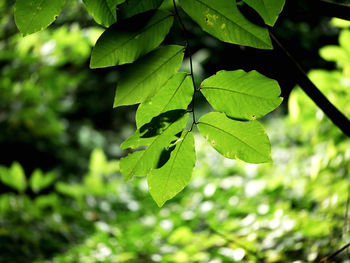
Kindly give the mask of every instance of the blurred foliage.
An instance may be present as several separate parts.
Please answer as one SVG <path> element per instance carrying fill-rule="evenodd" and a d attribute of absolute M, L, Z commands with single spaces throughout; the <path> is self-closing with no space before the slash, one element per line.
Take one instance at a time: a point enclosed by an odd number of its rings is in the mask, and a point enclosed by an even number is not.
<path fill-rule="evenodd" d="M 335 251 L 350 240 L 346 208 L 349 189 L 350 142 L 299 89 L 293 90 L 289 102 L 290 115 L 264 119 L 272 144 L 274 163 L 269 165 L 250 165 L 221 158 L 203 141 L 197 140 L 197 166 L 189 187 L 162 209 L 158 209 L 149 195 L 146 181 L 139 177 L 126 185 L 120 174 L 118 161 L 111 161 L 122 154 L 118 145 L 131 133 L 130 114 L 124 108 L 112 114 L 111 110 L 118 73 L 114 70 L 88 71 L 88 59 L 92 45 L 101 31 L 92 25 L 92 20 L 75 1 L 68 1 L 63 14 L 50 29 L 22 39 L 14 26 L 11 9 L 14 1 L 0 0 L 0 147 L 1 151 L 0 186 L 0 262 L 211 262 L 315 262 Z M 339 42 L 319 50 L 324 61 L 321 66 L 338 66 L 335 70 L 313 69 L 309 75 L 325 94 L 349 117 L 350 111 L 348 100 L 350 91 L 349 24 L 335 19 L 334 25 L 343 27 Z M 245 52 L 237 48 L 241 55 L 227 52 L 227 47 L 214 41 L 206 35 L 198 35 L 197 28 L 185 21 L 190 31 L 195 53 L 194 58 L 197 80 L 216 70 L 214 64 L 232 69 L 231 55 L 238 62 L 240 58 L 253 67 Z M 300 43 L 307 48 L 300 56 L 313 56 L 309 51 L 316 52 L 315 46 L 325 43 L 321 35 L 334 37 L 340 29 L 328 27 L 326 19 L 317 22 L 315 16 L 294 15 L 293 19 L 281 20 L 277 34 L 288 39 L 296 38 L 290 43 Z M 336 262 L 349 262 L 348 251 L 336 257 Z M 306 5 L 308 1 L 289 1 L 290 5 Z M 217 61 L 222 57 L 228 58 L 223 62 Z M 297 12 L 306 11 L 296 8 Z M 308 60 L 307 65 L 314 64 Z"/>
<path fill-rule="evenodd" d="M 338 249 L 350 239 L 346 210 L 349 188 L 350 154 L 350 141 L 312 104 L 307 96 L 297 89 L 292 93 L 289 105 L 290 117 L 276 117 L 265 120 L 272 143 L 274 164 L 254 165 L 222 158 L 203 140 L 197 138 L 197 164 L 189 187 L 159 210 L 149 195 L 145 178 L 136 178 L 126 185 L 119 172 L 119 161 L 108 161 L 102 149 L 96 149 L 91 153 L 89 169 L 80 182 L 55 182 L 54 172 L 43 173 L 38 170 L 26 178 L 19 163 L 14 163 L 9 168 L 1 167 L 0 177 L 2 182 L 14 189 L 15 193 L 5 193 L 0 196 L 0 222 L 1 262 L 102 262 L 241 262 L 316 262 Z M 350 79 L 347 68 L 350 64 L 342 61 L 334 71 L 312 70 L 310 76 L 321 88 L 349 116 L 347 101 Z M 36 192 L 50 185 L 55 188 L 48 194 L 29 196 L 23 192 L 27 184 Z M 348 252 L 344 252 L 336 257 L 336 262 L 349 262 Z M 327 59 L 338 59 L 325 49 L 319 52 Z M 34 177 L 46 178 L 41 186 L 36 185 Z M 348 29 L 343 29 L 340 39 L 347 35 Z M 339 50 L 347 49 L 340 42 Z"/>

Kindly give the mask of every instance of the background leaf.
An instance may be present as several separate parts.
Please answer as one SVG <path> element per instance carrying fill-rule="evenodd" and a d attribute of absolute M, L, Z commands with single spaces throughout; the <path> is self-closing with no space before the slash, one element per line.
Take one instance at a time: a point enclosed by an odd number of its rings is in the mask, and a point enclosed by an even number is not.
<path fill-rule="evenodd" d="M 266 24 L 270 26 L 273 26 L 277 20 L 278 17 L 282 10 L 285 3 L 285 0 L 242 0 L 257 11 L 263 19 Z"/>
<path fill-rule="evenodd" d="M 237 70 L 235 71 L 220 71 L 203 81 L 201 85 L 201 91 L 211 105 L 218 111 L 223 112 L 230 117 L 237 119 L 248 120 L 253 120 L 261 117 L 273 110 L 281 104 L 283 98 L 279 97 L 281 92 L 277 81 L 270 79 L 255 71 L 246 72 L 242 70 Z"/>
<path fill-rule="evenodd" d="M 202 29 L 220 40 L 230 43 L 249 46 L 264 49 L 272 49 L 271 41 L 267 30 L 251 23 L 239 12 L 235 1 L 219 0 L 180 0 L 181 6 L 188 15 L 196 22 L 200 25 Z"/>
<path fill-rule="evenodd" d="M 26 190 L 27 184 L 27 183 L 24 171 L 22 167 L 18 162 L 14 162 L 8 170 L 6 169 L 1 169 L 0 172 L 0 178 L 3 184 L 4 184 L 20 192 L 24 192 Z"/>
<path fill-rule="evenodd" d="M 168 33 L 173 23 L 173 17 L 171 13 L 163 11 L 157 11 L 151 18 L 133 19 L 127 21 L 126 23 L 136 25 L 132 30 L 130 27 L 124 28 L 118 24 L 107 29 L 98 40 L 92 52 L 90 66 L 92 68 L 99 68 L 125 64 L 126 63 L 131 63 L 140 57 L 146 54 L 157 47 L 164 39 Z"/>
<path fill-rule="evenodd" d="M 148 174 L 151 169 L 157 168 L 160 162 L 161 162 L 162 152 L 167 150 L 170 143 L 179 139 L 176 135 L 185 128 L 188 118 L 188 114 L 183 114 L 187 111 L 179 110 L 165 112 L 159 116 L 154 118 L 150 124 L 145 125 L 138 130 L 137 130 L 135 134 L 120 146 L 124 149 L 129 147 L 134 148 L 142 146 L 149 146 L 144 150 L 138 151 L 128 155 L 127 157 L 121 159 L 120 164 L 120 168 L 123 175 L 126 180 L 130 179 L 134 176 L 144 176 Z"/>
<path fill-rule="evenodd" d="M 44 175 L 42 171 L 38 169 L 36 169 L 32 174 L 29 181 L 31 189 L 33 190 L 33 192 L 37 193 L 46 188 L 50 186 L 55 180 L 56 179 L 56 175 L 52 172 L 47 173 Z"/>
<path fill-rule="evenodd" d="M 168 200 L 172 198 L 184 188 L 189 183 L 196 160 L 196 155 L 194 147 L 194 141 L 193 134 L 185 130 L 177 141 L 175 149 L 171 153 L 169 161 L 163 166 L 161 168 L 152 170 L 147 177 L 148 184 L 150 193 L 160 208 Z"/>
<path fill-rule="evenodd" d="M 149 100 L 141 104 L 138 108 L 136 115 L 136 123 L 138 128 L 149 122 L 152 118 L 164 112 L 176 109 L 186 109 L 192 99 L 193 93 L 193 88 L 192 84 L 191 77 L 185 73 L 177 73 Z"/>
<path fill-rule="evenodd" d="M 181 64 L 184 54 L 184 47 L 175 45 L 170 45 L 159 48 L 128 67 L 121 75 L 122 77 L 118 83 L 114 103 L 114 107 L 125 105 L 130 105 L 144 102 L 152 97 L 178 70 Z"/>
<path fill-rule="evenodd" d="M 215 149 L 224 156 L 231 159 L 239 159 L 251 163 L 262 163 L 271 161 L 271 148 L 269 140 L 262 125 L 258 121 L 242 122 L 229 119 L 224 113 L 212 112 L 201 117 L 197 126 L 200 132 Z"/>
<path fill-rule="evenodd" d="M 17 0 L 15 6 L 15 11 L 14 15 L 16 24 L 19 29 L 24 36 L 28 35 L 41 30 L 45 28 L 51 24 L 55 20 L 62 10 L 66 0 L 52 0 L 48 1 L 44 0 Z"/>
<path fill-rule="evenodd" d="M 106 27 L 108 27 L 117 21 L 117 5 L 122 3 L 126 1 L 124 0 L 83 0 L 87 10 L 93 17 L 96 22 Z"/>

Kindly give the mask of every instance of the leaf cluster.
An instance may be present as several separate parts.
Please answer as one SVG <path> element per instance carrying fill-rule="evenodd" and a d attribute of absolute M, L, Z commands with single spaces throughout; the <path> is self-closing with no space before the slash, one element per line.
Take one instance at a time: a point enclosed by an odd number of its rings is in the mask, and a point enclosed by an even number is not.
<path fill-rule="evenodd" d="M 278 107 L 282 101 L 278 83 L 255 71 L 245 72 L 241 70 L 231 71 L 222 71 L 204 80 L 200 86 L 196 88 L 191 64 L 191 73 L 179 72 L 186 51 L 190 51 L 189 42 L 186 47 L 178 45 L 161 45 L 173 26 L 175 16 L 186 34 L 186 30 L 178 13 L 176 1 L 173 1 L 172 11 L 167 8 L 166 1 L 146 0 L 139 1 L 107 0 L 83 0 L 86 8 L 96 22 L 107 28 L 98 39 L 91 55 L 90 68 L 100 68 L 126 65 L 123 69 L 115 94 L 114 107 L 139 104 L 136 115 L 137 131 L 121 145 L 123 149 L 130 148 L 136 150 L 121 160 L 121 170 L 126 180 L 130 180 L 133 176 L 147 176 L 150 193 L 160 207 L 188 184 L 196 160 L 192 130 L 196 124 L 200 132 L 219 153 L 228 158 L 241 160 L 252 163 L 271 162 L 271 149 L 269 140 L 262 125 L 256 120 Z M 237 1 L 219 0 L 180 0 L 178 4 L 202 30 L 224 42 L 264 49 L 273 49 L 267 28 L 252 23 L 240 11 Z M 65 1 L 33 1 L 17 0 L 15 10 L 16 23 L 21 32 L 25 35 L 41 30 L 54 21 L 62 9 Z M 273 26 L 284 5 L 284 0 L 275 1 L 265 0 L 258 3 L 248 0 L 244 3 L 254 8 L 268 26 Z M 197 93 L 202 93 L 209 103 L 216 111 L 203 116 L 197 121 L 195 115 L 195 98 Z M 192 120 L 188 112 L 192 112 Z"/>

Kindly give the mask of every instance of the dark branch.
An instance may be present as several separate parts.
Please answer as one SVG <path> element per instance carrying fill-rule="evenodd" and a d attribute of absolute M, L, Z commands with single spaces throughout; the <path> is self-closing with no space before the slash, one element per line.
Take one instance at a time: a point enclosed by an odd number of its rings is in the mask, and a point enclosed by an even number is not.
<path fill-rule="evenodd" d="M 346 4 L 339 3 L 335 3 L 330 1 L 324 0 L 314 0 L 315 4 L 315 8 L 320 14 L 325 16 L 341 18 L 341 19 L 350 20 L 350 5 Z"/>
<path fill-rule="evenodd" d="M 350 247 L 350 243 L 347 244 L 335 252 L 330 255 L 330 256 L 324 258 L 319 262 L 321 263 L 325 263 L 331 260 L 337 256 L 339 254 L 349 247 Z"/>
<path fill-rule="evenodd" d="M 294 71 L 293 73 L 296 78 L 297 82 L 303 90 L 314 102 L 337 127 L 346 135 L 350 137 L 350 122 L 345 115 L 338 110 L 321 92 L 312 82 L 308 77 L 300 65 L 288 51 L 284 47 L 270 31 L 270 34 L 275 48 L 281 51 L 289 62 L 292 67 Z"/>

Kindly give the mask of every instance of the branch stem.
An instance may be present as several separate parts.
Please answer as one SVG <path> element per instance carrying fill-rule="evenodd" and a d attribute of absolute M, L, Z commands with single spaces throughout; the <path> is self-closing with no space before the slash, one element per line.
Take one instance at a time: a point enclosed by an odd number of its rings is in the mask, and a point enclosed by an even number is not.
<path fill-rule="evenodd" d="M 186 50 L 188 54 L 189 58 L 190 70 L 190 74 L 192 81 L 194 91 L 192 99 L 191 106 L 192 117 L 193 121 L 191 126 L 190 131 L 192 131 L 194 124 L 197 124 L 195 114 L 195 104 L 196 94 L 198 91 L 196 88 L 196 86 L 193 71 L 193 65 L 191 47 L 188 38 L 188 32 L 179 14 L 176 4 L 175 0 L 173 0 L 173 4 L 176 16 L 182 29 L 186 43 Z"/>
<path fill-rule="evenodd" d="M 349 4 L 337 3 L 326 0 L 314 0 L 314 7 L 315 5 L 317 11 L 322 15 L 330 17 L 335 17 L 347 20 L 350 20 L 350 6 Z"/>
<path fill-rule="evenodd" d="M 290 63 L 294 71 L 294 75 L 296 78 L 297 82 L 305 93 L 311 98 L 314 102 L 343 133 L 349 137 L 350 137 L 350 122 L 345 115 L 336 108 L 315 85 L 309 78 L 298 62 L 295 59 L 289 52 L 278 40 L 270 31 L 271 38 L 275 47 L 281 51 L 285 56 Z"/>

